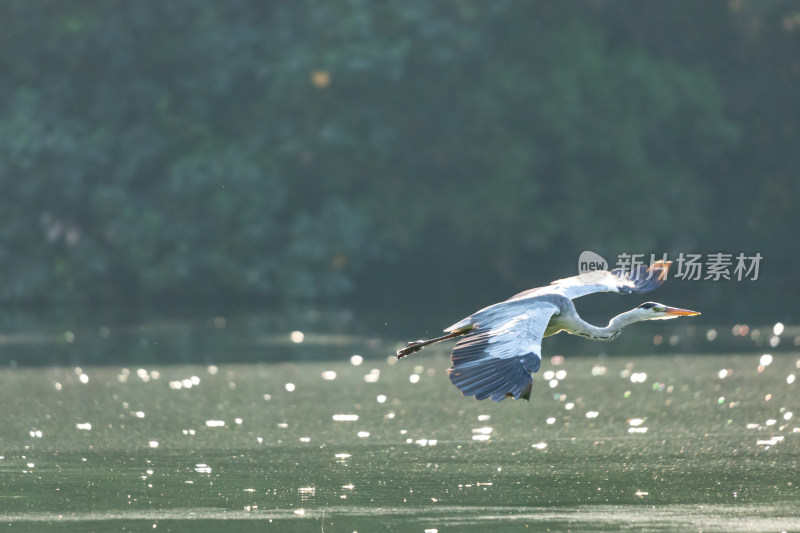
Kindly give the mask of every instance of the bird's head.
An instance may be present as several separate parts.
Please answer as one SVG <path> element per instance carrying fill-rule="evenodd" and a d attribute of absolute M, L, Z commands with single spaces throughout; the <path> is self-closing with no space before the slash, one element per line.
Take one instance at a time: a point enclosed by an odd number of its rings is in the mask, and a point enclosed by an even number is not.
<path fill-rule="evenodd" d="M 685 309 L 677 308 L 654 302 L 646 302 L 634 309 L 637 315 L 638 320 L 662 320 L 676 318 L 682 316 L 690 316 L 701 315 L 698 312 Z"/>

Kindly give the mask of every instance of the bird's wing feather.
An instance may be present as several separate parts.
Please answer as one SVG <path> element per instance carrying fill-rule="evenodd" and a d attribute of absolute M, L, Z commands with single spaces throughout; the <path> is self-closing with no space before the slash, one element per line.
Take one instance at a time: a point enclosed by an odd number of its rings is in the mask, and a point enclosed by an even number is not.
<path fill-rule="evenodd" d="M 514 306 L 515 311 L 483 323 L 462 338 L 456 345 L 452 354 L 452 365 L 449 371 L 451 382 L 459 388 L 465 396 L 473 395 L 479 400 L 490 398 L 496 402 L 508 397 L 529 399 L 532 383 L 532 373 L 538 371 L 541 360 L 541 344 L 544 332 L 552 315 L 559 311 L 558 306 L 550 302 L 540 302 L 536 307 L 526 306 Z"/>
<path fill-rule="evenodd" d="M 626 269 L 618 268 L 611 271 L 597 271 L 554 281 L 548 286 L 532 289 L 513 296 L 510 300 L 526 299 L 532 297 L 553 294 L 561 295 L 571 299 L 598 292 L 616 292 L 625 294 L 649 292 L 659 287 L 665 281 L 670 265 L 670 261 L 657 261 L 650 266 L 642 265 L 632 269 Z"/>

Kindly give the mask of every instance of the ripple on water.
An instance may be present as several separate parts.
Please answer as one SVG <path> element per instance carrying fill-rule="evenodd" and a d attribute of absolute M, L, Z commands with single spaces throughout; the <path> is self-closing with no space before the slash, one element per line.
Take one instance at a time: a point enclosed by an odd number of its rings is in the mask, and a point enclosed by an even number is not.
<path fill-rule="evenodd" d="M 493 428 L 488 426 L 484 426 L 486 427 L 474 428 L 472 430 L 472 440 L 479 441 L 488 441 L 491 437 L 492 431 L 493 433 Z"/>
<path fill-rule="evenodd" d="M 643 425 L 646 419 L 642 418 L 633 418 L 628 421 L 630 426 L 628 429 L 628 433 L 633 434 L 642 434 L 647 432 L 648 428 Z"/>
<path fill-rule="evenodd" d="M 647 379 L 647 374 L 644 372 L 634 372 L 636 373 L 631 373 L 630 377 L 630 381 L 633 383 L 644 383 Z"/>
<path fill-rule="evenodd" d="M 316 494 L 316 487 L 312 486 L 306 487 L 299 487 L 297 490 L 300 496 L 301 502 L 307 502 L 312 499 Z"/>
<path fill-rule="evenodd" d="M 769 439 L 757 440 L 756 444 L 759 446 L 763 446 L 766 450 L 785 440 L 783 436 L 776 436 Z"/>
<path fill-rule="evenodd" d="M 189 389 L 199 385 L 201 380 L 198 376 L 191 376 L 191 377 L 173 380 L 169 380 L 169 388 L 174 390 Z"/>

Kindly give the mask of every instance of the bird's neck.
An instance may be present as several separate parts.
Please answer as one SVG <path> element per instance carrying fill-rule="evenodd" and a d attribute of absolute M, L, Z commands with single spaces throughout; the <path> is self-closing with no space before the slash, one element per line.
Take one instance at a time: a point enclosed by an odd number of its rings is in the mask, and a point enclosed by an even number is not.
<path fill-rule="evenodd" d="M 643 320 L 640 310 L 637 308 L 620 314 L 612 318 L 606 329 L 610 328 L 619 330 L 633 323 Z"/>
<path fill-rule="evenodd" d="M 612 318 L 607 326 L 603 327 L 594 326 L 579 318 L 579 316 L 571 333 L 598 340 L 610 340 L 619 335 L 624 327 L 637 321 L 641 320 L 636 310 L 631 310 L 620 314 Z"/>

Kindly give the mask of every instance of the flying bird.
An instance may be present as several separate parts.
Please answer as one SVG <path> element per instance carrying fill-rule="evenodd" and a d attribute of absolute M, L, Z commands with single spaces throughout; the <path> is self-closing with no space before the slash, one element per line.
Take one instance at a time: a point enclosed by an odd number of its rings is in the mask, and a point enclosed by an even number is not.
<path fill-rule="evenodd" d="M 595 340 L 611 340 L 617 337 L 625 326 L 640 321 L 699 315 L 699 312 L 667 306 L 656 302 L 648 302 L 612 318 L 606 327 L 598 327 L 587 323 L 578 315 L 572 300 L 577 297 L 599 292 L 615 292 L 625 294 L 650 292 L 660 286 L 666 278 L 670 265 L 669 261 L 658 261 L 649 266 L 643 265 L 630 269 L 616 269 L 609 271 L 596 271 L 554 281 L 550 285 L 525 291 L 507 300 L 481 309 L 444 330 L 446 334 L 436 338 L 410 342 L 396 353 L 398 359 L 418 351 L 432 344 L 460 336 L 451 354 L 452 364 L 448 371 L 451 382 L 466 396 L 473 396 L 478 400 L 489 398 L 498 402 L 506 398 L 529 400 L 532 388 L 532 374 L 538 371 L 541 363 L 541 345 L 543 338 L 563 331 Z"/>

